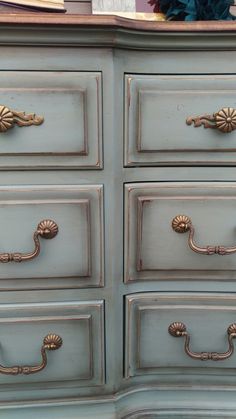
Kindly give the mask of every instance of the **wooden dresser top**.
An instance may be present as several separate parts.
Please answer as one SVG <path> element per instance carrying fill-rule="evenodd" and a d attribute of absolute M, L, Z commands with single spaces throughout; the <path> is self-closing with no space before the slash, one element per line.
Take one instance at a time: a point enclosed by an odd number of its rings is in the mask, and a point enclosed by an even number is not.
<path fill-rule="evenodd" d="M 160 22 L 137 20 L 127 19 L 122 17 L 110 15 L 71 14 L 27 12 L 14 9 L 13 13 L 6 12 L 0 14 L 0 24 L 16 24 L 20 25 L 25 24 L 44 25 L 48 26 L 61 25 L 71 26 L 92 27 L 108 27 L 129 29 L 145 31 L 164 32 L 223 32 L 236 31 L 236 21 L 207 21 L 185 22 Z"/>
<path fill-rule="evenodd" d="M 236 21 L 159 22 L 143 21 L 133 20 L 115 16 L 106 15 L 43 13 L 25 13 L 22 11 L 15 13 L 0 13 L 0 45 L 24 45 L 71 46 L 114 47 L 127 49 L 162 50 L 236 50 Z"/>

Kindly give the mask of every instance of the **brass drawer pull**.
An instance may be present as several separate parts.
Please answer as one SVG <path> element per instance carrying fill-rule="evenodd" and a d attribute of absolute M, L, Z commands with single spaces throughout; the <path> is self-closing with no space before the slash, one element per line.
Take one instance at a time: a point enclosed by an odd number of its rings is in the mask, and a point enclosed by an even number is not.
<path fill-rule="evenodd" d="M 205 361 L 208 360 L 217 361 L 221 361 L 227 359 L 232 356 L 234 350 L 233 339 L 236 338 L 236 322 L 230 325 L 227 330 L 229 347 L 227 351 L 223 353 L 211 352 L 195 352 L 191 351 L 190 346 L 190 336 L 188 332 L 184 323 L 180 322 L 175 322 L 169 325 L 168 331 L 171 336 L 176 337 L 184 337 L 185 341 L 184 348 L 187 355 L 193 359 Z"/>
<path fill-rule="evenodd" d="M 226 255 L 231 254 L 236 252 L 236 247 L 214 246 L 198 247 L 194 242 L 194 228 L 191 220 L 188 216 L 184 215 L 177 215 L 172 221 L 172 227 L 175 232 L 180 233 L 184 233 L 188 231 L 189 231 L 189 235 L 188 242 L 190 248 L 195 252 L 200 254 L 209 255 L 217 254 L 220 255 Z"/>
<path fill-rule="evenodd" d="M 16 123 L 19 127 L 35 125 L 40 125 L 44 122 L 44 118 L 40 116 L 35 115 L 34 113 L 28 114 L 24 112 L 11 110 L 7 107 L 3 105 L 0 105 L 0 131 L 1 133 L 5 132 L 13 127 Z"/>
<path fill-rule="evenodd" d="M 47 358 L 46 351 L 56 350 L 60 348 L 61 347 L 63 343 L 62 339 L 59 335 L 53 334 L 49 334 L 43 339 L 43 344 L 41 348 L 41 352 L 42 360 L 41 364 L 34 366 L 21 366 L 5 367 L 1 365 L 0 366 L 0 374 L 15 375 L 22 374 L 26 375 L 33 374 L 39 372 L 45 368 L 47 364 Z"/>
<path fill-rule="evenodd" d="M 58 231 L 58 227 L 56 223 L 54 221 L 50 220 L 43 220 L 38 224 L 37 229 L 34 233 L 33 235 L 33 239 L 35 244 L 35 249 L 30 253 L 4 253 L 0 254 L 0 263 L 17 262 L 28 261 L 33 259 L 39 255 L 40 251 L 40 244 L 39 237 L 46 239 L 51 239 L 55 237 L 57 235 Z"/>
<path fill-rule="evenodd" d="M 236 109 L 228 107 L 220 110 L 212 115 L 204 115 L 193 117 L 188 117 L 186 120 L 187 125 L 191 125 L 194 124 L 194 127 L 199 127 L 202 125 L 206 128 L 215 128 L 222 132 L 223 133 L 229 133 L 236 129 Z"/>

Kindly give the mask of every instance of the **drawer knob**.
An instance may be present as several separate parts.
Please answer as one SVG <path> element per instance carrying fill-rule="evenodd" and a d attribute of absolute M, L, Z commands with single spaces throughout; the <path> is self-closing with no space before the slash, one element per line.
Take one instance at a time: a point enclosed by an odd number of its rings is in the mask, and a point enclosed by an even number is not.
<path fill-rule="evenodd" d="M 0 366 L 0 374 L 15 375 L 23 374 L 26 375 L 33 374 L 39 372 L 45 368 L 47 364 L 47 357 L 46 350 L 50 351 L 59 349 L 62 345 L 63 343 L 62 339 L 59 335 L 53 334 L 49 334 L 44 338 L 43 343 L 41 350 L 42 361 L 39 365 L 31 366 L 21 366 L 5 367 L 1 365 Z"/>
<path fill-rule="evenodd" d="M 44 118 L 40 116 L 35 115 L 34 113 L 28 114 L 24 112 L 11 110 L 7 107 L 3 105 L 0 105 L 0 132 L 3 133 L 7 131 L 12 128 L 15 124 L 19 126 L 19 127 L 35 125 L 40 125 L 44 122 Z"/>
<path fill-rule="evenodd" d="M 236 338 L 236 323 L 231 324 L 227 329 L 228 341 L 229 347 L 227 351 L 222 353 L 214 352 L 193 352 L 190 348 L 190 336 L 188 332 L 185 324 L 181 322 L 175 322 L 170 324 L 168 330 L 169 334 L 174 337 L 184 337 L 185 341 L 184 348 L 187 355 L 193 359 L 198 360 L 206 361 L 207 360 L 218 361 L 222 361 L 231 357 L 234 351 L 233 339 Z"/>
<path fill-rule="evenodd" d="M 229 133 L 236 129 L 236 109 L 229 107 L 220 110 L 212 115 L 207 115 L 207 114 L 199 116 L 193 117 L 188 117 L 186 120 L 187 125 L 191 125 L 194 124 L 194 127 L 199 127 L 202 125 L 206 128 L 214 128 L 219 130 L 220 132 L 225 133 Z"/>
<path fill-rule="evenodd" d="M 215 255 L 213 254 L 222 255 L 226 255 L 234 253 L 236 253 L 236 247 L 215 246 L 211 246 L 207 245 L 206 247 L 201 247 L 195 244 L 194 239 L 194 228 L 191 220 L 188 216 L 184 215 L 177 215 L 172 221 L 172 227 L 175 232 L 180 233 L 184 233 L 189 232 L 188 242 L 189 246 L 194 252 L 205 255 Z"/>
<path fill-rule="evenodd" d="M 55 237 L 57 235 L 58 231 L 58 226 L 54 221 L 50 220 L 43 220 L 38 224 L 37 229 L 33 234 L 33 238 L 35 245 L 35 247 L 33 251 L 29 253 L 1 253 L 0 256 L 0 263 L 17 262 L 28 261 L 33 259 L 37 257 L 39 255 L 40 251 L 40 242 L 39 237 L 46 239 L 51 239 Z"/>

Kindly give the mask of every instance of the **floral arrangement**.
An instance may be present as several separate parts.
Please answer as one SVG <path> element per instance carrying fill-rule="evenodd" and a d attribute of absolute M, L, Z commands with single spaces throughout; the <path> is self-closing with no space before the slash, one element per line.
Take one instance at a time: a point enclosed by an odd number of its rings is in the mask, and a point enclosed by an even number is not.
<path fill-rule="evenodd" d="M 148 0 L 149 5 L 154 6 L 153 10 L 155 14 L 156 13 L 165 13 L 167 20 L 184 20 L 188 21 L 205 20 L 232 20 L 236 19 L 230 12 L 230 6 L 234 5 L 234 0 Z"/>

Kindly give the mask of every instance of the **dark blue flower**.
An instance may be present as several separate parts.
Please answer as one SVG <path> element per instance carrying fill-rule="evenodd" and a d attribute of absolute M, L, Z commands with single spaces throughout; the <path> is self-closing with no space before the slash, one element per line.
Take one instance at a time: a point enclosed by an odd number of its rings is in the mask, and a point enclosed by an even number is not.
<path fill-rule="evenodd" d="M 234 0 L 149 0 L 149 3 L 154 6 L 155 12 L 158 8 L 162 12 L 166 14 L 167 19 L 174 20 L 184 20 L 188 21 L 203 20 L 232 20 L 236 18 L 230 14 L 230 6 L 234 4 Z"/>

